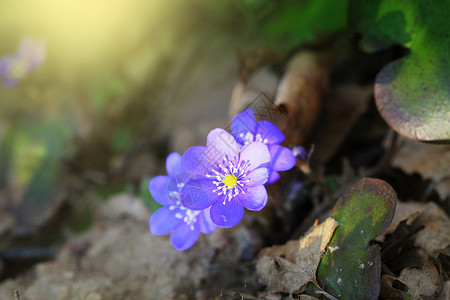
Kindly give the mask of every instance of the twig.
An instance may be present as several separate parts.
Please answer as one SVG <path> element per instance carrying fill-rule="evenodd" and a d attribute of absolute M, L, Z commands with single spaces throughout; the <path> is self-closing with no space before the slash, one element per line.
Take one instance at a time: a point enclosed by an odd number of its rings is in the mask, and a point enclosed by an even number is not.
<path fill-rule="evenodd" d="M 331 300 L 339 300 L 339 299 L 324 291 L 318 290 L 314 293 L 319 294 L 320 294 Z"/>
<path fill-rule="evenodd" d="M 20 295 L 18 290 L 15 290 L 14 295 L 15 300 L 20 300 Z"/>

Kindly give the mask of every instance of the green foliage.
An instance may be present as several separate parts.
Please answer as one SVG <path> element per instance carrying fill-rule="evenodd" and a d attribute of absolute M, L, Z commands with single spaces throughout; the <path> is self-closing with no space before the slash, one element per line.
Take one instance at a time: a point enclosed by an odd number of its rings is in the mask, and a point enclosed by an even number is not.
<path fill-rule="evenodd" d="M 390 185 L 379 179 L 363 178 L 339 198 L 332 211 L 332 216 L 339 224 L 321 260 L 317 270 L 317 282 L 327 292 L 340 299 L 377 299 L 380 287 L 380 273 L 381 267 L 380 250 L 378 245 L 369 246 L 369 242 L 387 229 L 393 218 L 396 205 L 396 194 Z"/>
<path fill-rule="evenodd" d="M 113 132 L 110 138 L 110 143 L 111 149 L 117 152 L 120 152 L 125 150 L 130 144 L 132 137 L 131 133 L 127 130 L 124 128 L 118 128 L 113 131 Z"/>
<path fill-rule="evenodd" d="M 97 190 L 96 189 L 96 194 L 103 200 L 107 200 L 112 196 L 116 194 L 123 193 L 128 193 L 126 192 L 132 193 L 132 188 L 129 184 L 125 183 L 121 184 L 115 185 L 110 185 L 106 187 L 101 188 Z"/>
<path fill-rule="evenodd" d="M 297 46 L 303 43 L 312 42 L 321 34 L 329 34 L 345 28 L 347 24 L 347 14 L 348 0 L 337 1 L 329 0 L 311 0 L 307 1 L 284 1 L 274 12 L 268 19 L 264 25 L 263 29 L 269 41 L 280 43 L 287 47 Z"/>
<path fill-rule="evenodd" d="M 450 142 L 450 41 L 448 32 L 448 22 L 450 18 L 449 1 L 434 1 L 430 2 L 410 0 L 401 1 L 389 0 L 385 1 L 377 0 L 364 1 L 360 0 L 354 0 L 350 10 L 350 15 L 357 31 L 363 33 L 363 38 L 361 42 L 362 48 L 370 52 L 386 48 L 393 45 L 401 45 L 409 48 L 411 53 L 399 60 L 392 62 L 381 70 L 376 79 L 375 96 L 380 112 L 390 126 L 400 133 L 412 139 L 431 142 Z"/>
<path fill-rule="evenodd" d="M 23 119 L 18 119 L 7 127 L 2 138 L 0 153 L 0 178 L 4 185 L 13 179 L 15 185 L 21 187 L 27 186 L 24 199 L 30 198 L 30 193 L 36 192 L 48 196 L 52 188 L 47 185 L 56 180 L 59 160 L 68 150 L 67 144 L 69 139 L 69 130 L 65 124 L 59 120 L 45 121 L 35 122 L 31 120 Z M 34 197 L 42 197 L 37 195 Z"/>
<path fill-rule="evenodd" d="M 34 159 L 37 167 L 29 169 L 22 165 L 22 171 L 18 163 L 16 172 L 30 172 L 30 178 L 22 202 L 23 205 L 29 205 L 37 207 L 50 201 L 56 189 L 59 174 L 60 160 L 66 151 L 69 137 L 69 130 L 65 124 L 57 120 L 52 121 L 42 122 L 37 124 L 24 122 L 22 129 L 25 138 L 23 142 L 29 143 L 29 145 L 18 144 L 16 152 L 19 159 Z M 22 153 L 20 152 L 33 149 L 34 146 L 36 148 L 34 152 Z"/>

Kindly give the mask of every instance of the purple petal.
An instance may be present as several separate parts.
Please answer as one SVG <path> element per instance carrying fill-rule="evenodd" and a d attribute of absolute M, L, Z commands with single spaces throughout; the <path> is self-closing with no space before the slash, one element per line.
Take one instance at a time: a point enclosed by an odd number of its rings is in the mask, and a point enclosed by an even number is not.
<path fill-rule="evenodd" d="M 207 208 L 218 201 L 224 198 L 224 195 L 219 196 L 215 191 L 216 187 L 213 183 L 213 180 L 207 179 L 200 179 L 198 180 L 189 180 L 180 191 L 181 197 L 181 204 L 187 208 L 194 210 L 202 210 Z"/>
<path fill-rule="evenodd" d="M 170 154 L 169 154 L 166 160 L 166 169 L 169 176 L 174 176 L 179 173 L 181 173 L 181 156 L 179 153 L 175 152 L 174 152 Z"/>
<path fill-rule="evenodd" d="M 248 109 L 234 116 L 231 123 L 231 131 L 237 142 L 243 145 L 245 144 L 245 135 L 249 132 L 254 134 L 256 125 L 256 123 L 253 111 L 250 109 Z"/>
<path fill-rule="evenodd" d="M 244 214 L 244 208 L 238 200 L 237 202 L 235 198 L 230 201 L 226 200 L 225 204 L 221 201 L 216 202 L 211 208 L 211 212 L 210 214 L 212 220 L 217 226 L 227 228 L 232 227 L 238 224 L 242 218 Z"/>
<path fill-rule="evenodd" d="M 172 245 L 175 249 L 179 251 L 183 251 L 188 249 L 193 246 L 193 244 L 197 241 L 199 234 L 198 224 L 194 223 L 192 225 L 188 225 L 183 222 L 177 226 L 172 232 L 170 237 Z"/>
<path fill-rule="evenodd" d="M 245 184 L 248 186 L 255 186 L 262 185 L 266 183 L 268 179 L 269 173 L 267 168 L 257 168 L 247 175 L 246 178 L 246 179 L 250 180 Z"/>
<path fill-rule="evenodd" d="M 305 148 L 301 146 L 297 146 L 292 149 L 292 151 L 293 155 L 298 159 L 304 161 L 308 160 L 307 159 L 308 154 Z"/>
<path fill-rule="evenodd" d="M 248 187 L 245 191 L 245 193 L 238 193 L 237 198 L 244 207 L 250 210 L 257 211 L 258 211 L 265 207 L 267 203 L 268 199 L 268 197 L 266 189 L 264 186 L 257 186 L 253 187 Z"/>
<path fill-rule="evenodd" d="M 270 160 L 270 154 L 268 150 L 267 146 L 262 143 L 258 142 L 255 142 L 248 144 L 243 147 L 240 154 L 240 161 L 246 161 L 250 162 L 250 170 L 256 169 L 257 168 L 262 164 L 268 163 Z"/>
<path fill-rule="evenodd" d="M 215 231 L 217 227 L 212 221 L 210 215 L 210 208 L 206 209 L 199 214 L 198 219 L 199 228 L 200 232 L 204 233 L 205 234 L 209 234 Z"/>
<path fill-rule="evenodd" d="M 176 217 L 177 213 L 181 212 L 179 208 L 168 205 L 170 206 L 165 206 L 159 209 L 152 214 L 149 220 L 149 227 L 152 234 L 157 235 L 164 235 L 170 233 L 176 225 L 177 226 L 181 221 L 181 219 Z"/>
<path fill-rule="evenodd" d="M 285 147 L 278 145 L 270 145 L 269 150 L 271 158 L 270 168 L 271 168 L 277 171 L 285 171 L 290 169 L 295 165 L 296 161 L 296 159 L 294 155 L 291 150 Z"/>
<path fill-rule="evenodd" d="M 281 143 L 285 138 L 284 134 L 272 123 L 269 121 L 264 120 L 257 122 L 256 126 L 255 135 L 260 134 L 262 139 L 266 145 L 267 144 L 272 145 Z"/>
<path fill-rule="evenodd" d="M 150 180 L 149 185 L 149 190 L 152 196 L 155 200 L 157 202 L 162 205 L 167 205 L 172 203 L 169 198 L 168 193 L 168 186 L 170 178 L 169 176 L 164 176 L 160 175 L 155 177 Z"/>
<path fill-rule="evenodd" d="M 211 171 L 214 161 L 207 156 L 206 154 L 208 151 L 207 147 L 201 146 L 195 146 L 190 148 L 183 154 L 181 162 L 182 170 L 183 172 L 195 174 L 205 174 Z"/>
<path fill-rule="evenodd" d="M 170 178 L 167 189 L 168 193 L 169 200 L 173 203 L 177 203 L 179 204 L 181 200 L 181 196 L 180 191 L 182 187 L 186 184 L 186 182 L 190 180 L 191 175 L 186 173 L 182 172 Z"/>
<path fill-rule="evenodd" d="M 275 170 L 271 169 L 269 169 L 269 176 L 268 181 L 264 184 L 266 185 L 270 184 L 278 180 L 279 178 L 280 180 L 280 175 Z"/>
<path fill-rule="evenodd" d="M 216 128 L 211 131 L 208 135 L 207 140 L 207 152 L 205 153 L 215 164 L 222 163 L 225 156 L 227 156 L 231 160 L 239 154 L 239 146 L 233 136 L 225 130 L 220 128 Z"/>

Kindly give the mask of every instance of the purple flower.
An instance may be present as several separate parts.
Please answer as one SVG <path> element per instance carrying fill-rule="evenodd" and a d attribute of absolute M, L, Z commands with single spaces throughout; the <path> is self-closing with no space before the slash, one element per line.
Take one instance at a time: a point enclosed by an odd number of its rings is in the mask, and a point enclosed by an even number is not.
<path fill-rule="evenodd" d="M 0 58 L 0 75 L 3 79 L 5 85 L 9 86 L 13 86 L 27 74 L 38 66 L 44 61 L 46 53 L 45 45 L 41 42 L 37 42 L 28 37 L 21 40 L 17 53 L 14 55 L 10 55 Z"/>
<path fill-rule="evenodd" d="M 266 185 L 274 182 L 280 178 L 280 176 L 277 171 L 285 171 L 291 169 L 295 164 L 296 160 L 291 150 L 285 147 L 279 145 L 285 138 L 282 132 L 272 123 L 266 120 L 256 122 L 252 109 L 248 109 L 243 112 L 238 114 L 233 117 L 231 125 L 231 131 L 237 142 L 243 146 L 253 142 L 260 142 L 266 144 L 270 152 L 269 177 Z"/>
<path fill-rule="evenodd" d="M 196 146 L 189 149 L 184 153 L 181 164 L 183 171 L 192 174 L 182 187 L 180 193 L 182 205 L 194 210 L 200 210 L 210 207 L 211 220 L 220 227 L 232 227 L 239 223 L 244 214 L 244 207 L 250 210 L 258 211 L 265 207 L 268 199 L 267 191 L 264 186 L 268 178 L 268 171 L 267 166 L 270 160 L 270 154 L 267 146 L 259 142 L 249 143 L 241 148 L 233 136 L 223 129 L 213 129 L 207 137 L 207 146 Z"/>
<path fill-rule="evenodd" d="M 153 178 L 149 184 L 149 189 L 156 202 L 164 206 L 151 215 L 149 222 L 150 231 L 156 235 L 163 235 L 171 233 L 170 239 L 172 244 L 175 249 L 181 251 L 189 249 L 197 240 L 200 232 L 207 234 L 214 232 L 217 226 L 211 222 L 209 209 L 203 210 L 192 210 L 185 207 L 179 202 L 179 190 L 182 185 L 176 185 L 173 189 L 170 183 L 173 178 L 178 178 L 181 171 L 181 156 L 174 152 L 167 157 L 166 168 L 169 176 L 158 176 Z"/>

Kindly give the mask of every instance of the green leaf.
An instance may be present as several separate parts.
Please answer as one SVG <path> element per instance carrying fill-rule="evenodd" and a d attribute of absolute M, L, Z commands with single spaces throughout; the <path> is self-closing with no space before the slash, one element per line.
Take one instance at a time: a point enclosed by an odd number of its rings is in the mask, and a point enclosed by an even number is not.
<path fill-rule="evenodd" d="M 11 164 L 13 157 L 14 151 L 15 127 L 11 123 L 6 129 L 3 135 L 4 136 L 0 136 L 0 190 L 4 188 L 7 184 L 11 175 Z"/>
<path fill-rule="evenodd" d="M 380 287 L 380 276 L 381 266 L 380 249 L 378 245 L 369 246 L 369 242 L 387 229 L 394 215 L 396 204 L 396 194 L 390 185 L 380 179 L 363 178 L 339 198 L 332 211 L 332 216 L 339 224 L 324 254 L 317 270 L 317 280 L 320 286 L 327 292 L 340 299 L 378 299 Z"/>
<path fill-rule="evenodd" d="M 409 48 L 411 52 L 406 56 L 385 66 L 377 76 L 375 88 L 375 98 L 379 111 L 388 124 L 396 131 L 412 139 L 429 142 L 450 142 L 450 40 L 448 24 L 450 18 L 449 1 L 426 1 L 406 0 L 402 1 L 388 0 L 371 0 L 367 1 L 355 0 L 349 11 L 357 31 L 363 33 L 362 47 L 370 52 L 386 48 L 392 45 L 401 45 Z"/>
<path fill-rule="evenodd" d="M 263 25 L 263 30 L 267 38 L 272 42 L 276 42 L 288 47 L 296 46 L 302 43 L 315 41 L 314 40 L 318 34 L 326 34 L 334 32 L 338 30 L 344 29 L 347 24 L 347 16 L 348 0 L 335 1 L 333 0 L 311 0 L 307 1 L 286 1 L 282 4 L 278 6 L 278 10 L 274 12 L 271 16 Z"/>

